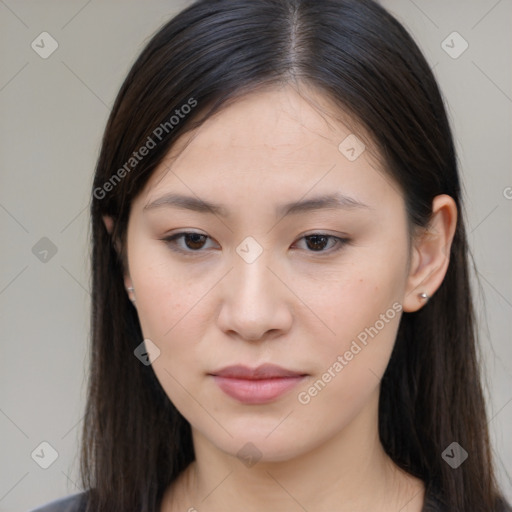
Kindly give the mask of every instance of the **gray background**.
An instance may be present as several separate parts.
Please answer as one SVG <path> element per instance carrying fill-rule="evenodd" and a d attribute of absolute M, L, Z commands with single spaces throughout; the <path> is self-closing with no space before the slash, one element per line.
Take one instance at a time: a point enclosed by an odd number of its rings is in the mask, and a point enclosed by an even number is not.
<path fill-rule="evenodd" d="M 90 300 L 89 287 L 88 204 L 93 172 L 103 130 L 113 100 L 131 64 L 153 32 L 188 1 L 38 1 L 0 0 L 0 37 L 2 48 L 0 75 L 0 223 L 2 235 L 0 277 L 1 356 L 0 363 L 0 511 L 20 512 L 55 498 L 78 491 L 78 447 L 85 391 Z M 469 237 L 478 268 L 477 304 L 481 325 L 481 340 L 488 385 L 490 427 L 501 483 L 508 499 L 512 500 L 512 456 L 512 346 L 511 342 L 512 294 L 511 264 L 512 258 L 511 90 L 512 8 L 511 0 L 386 0 L 382 3 L 403 22 L 418 42 L 434 70 L 445 97 L 456 138 L 465 190 Z M 58 457 L 48 469 L 42 469 L 30 455 L 45 440 L 58 452 Z M 30 45 L 45 30 L 59 43 L 56 51 L 44 60 Z M 445 39 L 456 30 L 470 46 L 457 58 L 448 55 L 461 49 L 463 41 L 457 36 Z M 43 464 L 51 454 L 44 447 L 35 451 L 34 458 Z"/>

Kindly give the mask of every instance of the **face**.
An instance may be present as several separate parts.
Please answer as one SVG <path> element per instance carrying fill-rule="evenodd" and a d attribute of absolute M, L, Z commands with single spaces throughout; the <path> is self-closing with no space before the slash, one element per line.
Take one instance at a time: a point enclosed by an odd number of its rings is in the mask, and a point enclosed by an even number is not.
<path fill-rule="evenodd" d="M 370 156 L 370 151 L 355 145 L 348 127 L 323 115 L 292 88 L 288 86 L 250 94 L 239 100 L 178 141 L 133 203 L 127 233 L 128 266 L 125 283 L 135 288 L 136 306 L 144 337 L 158 347 L 160 354 L 151 364 L 165 392 L 196 432 L 225 453 L 235 454 L 248 442 L 255 444 L 264 460 L 287 460 L 311 450 L 343 433 L 370 405 L 375 409 L 380 380 L 388 363 L 397 332 L 406 288 L 409 246 L 404 200 L 398 189 Z M 309 98 L 328 108 L 325 98 L 309 90 Z"/>

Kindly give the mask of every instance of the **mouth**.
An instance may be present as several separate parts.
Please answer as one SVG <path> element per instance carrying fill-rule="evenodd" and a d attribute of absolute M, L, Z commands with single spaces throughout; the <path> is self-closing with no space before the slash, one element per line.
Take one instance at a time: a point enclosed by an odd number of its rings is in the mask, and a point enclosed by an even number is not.
<path fill-rule="evenodd" d="M 229 366 L 209 374 L 223 392 L 232 398 L 244 404 L 262 404 L 272 402 L 300 383 L 307 375 L 301 372 L 290 370 L 271 364 L 265 364 L 255 368 L 251 368 L 241 365 Z"/>

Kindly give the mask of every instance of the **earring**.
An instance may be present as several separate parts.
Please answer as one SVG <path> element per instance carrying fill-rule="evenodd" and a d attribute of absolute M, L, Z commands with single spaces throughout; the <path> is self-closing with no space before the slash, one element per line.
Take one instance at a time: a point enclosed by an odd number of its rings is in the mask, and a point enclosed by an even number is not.
<path fill-rule="evenodd" d="M 418 294 L 418 297 L 423 300 L 427 301 L 431 298 L 430 297 L 427 293 L 423 292 L 422 292 Z"/>
<path fill-rule="evenodd" d="M 134 289 L 133 287 L 129 287 L 128 286 L 127 291 L 132 293 L 133 295 L 134 293 Z M 135 297 L 130 297 L 130 299 L 134 304 L 135 302 Z"/>

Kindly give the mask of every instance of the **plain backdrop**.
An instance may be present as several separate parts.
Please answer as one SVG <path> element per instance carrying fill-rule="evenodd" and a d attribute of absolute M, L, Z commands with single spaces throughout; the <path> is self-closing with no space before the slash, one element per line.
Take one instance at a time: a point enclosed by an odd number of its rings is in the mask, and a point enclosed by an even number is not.
<path fill-rule="evenodd" d="M 155 30 L 189 2 L 184 1 L 0 0 L 0 38 L 2 50 L 0 73 L 0 220 L 1 231 L 0 272 L 0 511 L 20 512 L 78 490 L 78 450 L 86 384 L 90 301 L 88 208 L 92 178 L 102 134 L 113 100 L 131 64 Z M 382 3 L 409 29 L 424 52 L 443 90 L 457 143 L 465 194 L 470 243 L 478 268 L 477 303 L 489 403 L 489 425 L 498 463 L 499 478 L 508 499 L 512 500 L 512 402 L 512 275 L 511 70 L 512 36 L 512 2 L 508 0 L 386 0 Z M 57 50 L 45 58 L 40 55 L 58 44 Z M 58 455 L 47 470 L 39 466 Z"/>

